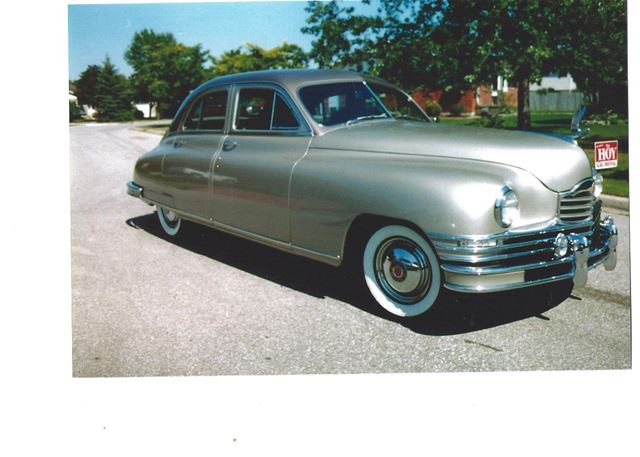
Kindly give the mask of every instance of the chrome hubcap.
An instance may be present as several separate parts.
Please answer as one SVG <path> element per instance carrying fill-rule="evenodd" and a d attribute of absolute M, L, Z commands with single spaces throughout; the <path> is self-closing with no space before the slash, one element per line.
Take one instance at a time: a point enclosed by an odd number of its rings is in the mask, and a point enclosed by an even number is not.
<path fill-rule="evenodd" d="M 414 304 L 423 298 L 429 289 L 431 278 L 430 264 L 423 250 L 415 243 L 409 239 L 397 237 L 388 239 L 379 246 L 375 258 L 375 269 L 378 282 L 384 291 L 395 301 L 405 304 Z"/>

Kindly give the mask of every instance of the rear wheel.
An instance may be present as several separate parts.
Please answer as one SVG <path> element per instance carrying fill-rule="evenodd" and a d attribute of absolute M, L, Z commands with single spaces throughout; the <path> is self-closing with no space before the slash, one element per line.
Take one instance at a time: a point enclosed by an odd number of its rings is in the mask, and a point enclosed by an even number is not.
<path fill-rule="evenodd" d="M 427 241 L 420 235 L 407 227 L 399 225 L 390 225 L 381 228 L 372 234 L 365 246 L 362 259 L 365 282 L 372 295 L 383 308 L 395 315 L 405 317 L 416 316 L 425 312 L 433 305 L 439 294 L 441 286 L 441 274 L 437 257 Z"/>
<path fill-rule="evenodd" d="M 181 218 L 172 210 L 163 208 L 157 205 L 156 207 L 157 214 L 161 225 L 166 234 L 171 236 L 175 236 L 179 231 L 181 224 Z"/>

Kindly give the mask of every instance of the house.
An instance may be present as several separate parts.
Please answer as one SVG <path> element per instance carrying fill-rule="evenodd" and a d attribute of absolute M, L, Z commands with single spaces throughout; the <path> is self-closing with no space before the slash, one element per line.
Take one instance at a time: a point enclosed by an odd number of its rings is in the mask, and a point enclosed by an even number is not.
<path fill-rule="evenodd" d="M 145 103 L 135 103 L 134 105 L 137 110 L 143 113 L 143 117 L 146 119 L 151 118 L 156 118 L 156 108 L 157 104 Z"/>

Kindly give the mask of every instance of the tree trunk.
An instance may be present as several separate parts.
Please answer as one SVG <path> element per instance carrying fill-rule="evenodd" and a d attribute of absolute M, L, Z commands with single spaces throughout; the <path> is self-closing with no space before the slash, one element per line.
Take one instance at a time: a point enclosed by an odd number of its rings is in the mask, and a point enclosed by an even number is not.
<path fill-rule="evenodd" d="M 529 79 L 526 76 L 517 82 L 518 98 L 517 102 L 518 106 L 518 114 L 517 125 L 518 129 L 529 130 L 531 129 L 531 119 L 529 107 Z"/>

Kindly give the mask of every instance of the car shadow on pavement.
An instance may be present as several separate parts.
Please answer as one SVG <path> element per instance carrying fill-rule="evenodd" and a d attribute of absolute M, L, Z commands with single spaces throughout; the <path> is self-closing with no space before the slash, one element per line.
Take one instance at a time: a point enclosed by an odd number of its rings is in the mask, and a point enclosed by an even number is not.
<path fill-rule="evenodd" d="M 443 290 L 431 310 L 421 316 L 410 318 L 402 318 L 391 315 L 381 308 L 368 293 L 362 281 L 354 281 L 343 268 L 337 268 L 268 247 L 197 224 L 184 221 L 179 234 L 174 237 L 167 236 L 160 227 L 156 215 L 152 213 L 127 220 L 127 225 L 163 239 L 177 246 L 297 291 L 319 298 L 332 297 L 378 317 L 398 323 L 419 334 L 432 335 L 451 335 L 471 332 L 502 325 L 528 318 L 535 317 L 545 320 L 551 320 L 541 314 L 560 304 L 571 295 L 572 283 L 567 281 L 521 290 L 487 294 L 461 294 Z"/>

